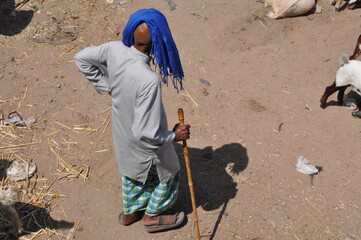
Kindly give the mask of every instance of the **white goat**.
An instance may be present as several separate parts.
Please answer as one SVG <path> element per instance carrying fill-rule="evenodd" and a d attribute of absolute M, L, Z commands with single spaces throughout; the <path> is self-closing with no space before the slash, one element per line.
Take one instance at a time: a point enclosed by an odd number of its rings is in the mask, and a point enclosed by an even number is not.
<path fill-rule="evenodd" d="M 315 6 L 315 0 L 265 0 L 264 5 L 264 7 L 269 7 L 270 9 L 268 13 L 267 14 L 268 17 L 273 18 L 280 18 L 297 16 L 305 14 L 312 10 Z"/>
<path fill-rule="evenodd" d="M 336 77 L 334 83 L 326 88 L 324 93 L 320 100 L 321 104 L 320 103 L 321 108 L 325 108 L 328 97 L 335 92 L 339 91 L 337 96 L 338 102 L 341 106 L 343 103 L 345 89 L 349 86 L 353 86 L 358 92 L 361 96 L 361 61 L 354 60 L 361 52 L 361 35 L 360 35 L 357 42 L 353 55 L 351 55 L 349 59 L 345 55 L 341 55 L 339 62 L 341 66 L 337 72 Z"/>
<path fill-rule="evenodd" d="M 341 55 L 339 60 L 339 64 L 341 64 L 341 66 L 337 72 L 336 75 L 335 84 L 336 82 L 336 87 L 348 86 L 352 86 L 358 90 L 361 90 L 361 61 L 353 60 L 349 60 L 347 55 Z"/>

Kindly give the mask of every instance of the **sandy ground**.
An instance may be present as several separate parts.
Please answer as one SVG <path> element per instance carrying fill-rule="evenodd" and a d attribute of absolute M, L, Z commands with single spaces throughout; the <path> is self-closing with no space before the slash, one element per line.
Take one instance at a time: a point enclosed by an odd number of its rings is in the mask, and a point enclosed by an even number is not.
<path fill-rule="evenodd" d="M 163 96 L 170 126 L 177 122 L 177 108 L 184 108 L 186 122 L 192 125 L 192 137 L 188 142 L 202 239 L 239 239 L 352 240 L 361 239 L 361 193 L 358 184 L 361 178 L 360 120 L 353 118 L 348 107 L 336 105 L 336 95 L 331 96 L 326 110 L 319 107 L 319 100 L 326 86 L 332 83 L 338 67 L 338 57 L 343 52 L 351 55 L 360 32 L 360 9 L 335 12 L 326 0 L 318 1 L 323 13 L 277 20 L 266 18 L 262 2 L 250 0 L 227 1 L 203 0 L 185 1 L 175 0 L 176 9 L 171 11 L 168 2 L 163 0 L 129 0 L 123 5 L 92 0 L 32 0 L 19 7 L 11 25 L 3 12 L 0 25 L 0 108 L 5 115 L 16 110 L 25 118 L 35 117 L 39 121 L 32 127 L 1 127 L 0 151 L 4 160 L 34 161 L 38 168 L 38 185 L 34 191 L 40 192 L 44 181 L 52 197 L 45 202 L 39 200 L 38 207 L 47 210 L 43 213 L 59 224 L 55 228 L 45 224 L 30 224 L 31 218 L 24 216 L 25 233 L 20 239 L 182 239 L 192 239 L 194 235 L 192 210 L 181 146 L 175 144 L 183 167 L 179 199 L 176 208 L 186 212 L 189 221 L 177 230 L 148 235 L 140 222 L 124 228 L 115 221 L 122 208 L 120 178 L 115 162 L 110 129 L 110 97 L 97 94 L 78 71 L 72 57 L 84 47 L 121 39 L 114 30 L 117 23 L 123 29 L 129 14 L 141 8 L 155 7 L 166 15 L 179 50 L 186 76 L 185 90 L 178 94 L 171 86 L 163 88 Z M 309 177 L 296 171 L 295 164 L 298 156 L 305 156 L 313 164 L 323 168 L 320 174 L 315 176 L 312 187 Z M 73 169 L 81 169 L 84 176 L 90 168 L 89 177 L 58 178 Z M 31 203 L 31 194 L 22 197 L 21 203 Z M 28 143 L 33 145 L 14 147 L 7 146 Z M 349 87 L 349 95 L 355 96 Z"/>

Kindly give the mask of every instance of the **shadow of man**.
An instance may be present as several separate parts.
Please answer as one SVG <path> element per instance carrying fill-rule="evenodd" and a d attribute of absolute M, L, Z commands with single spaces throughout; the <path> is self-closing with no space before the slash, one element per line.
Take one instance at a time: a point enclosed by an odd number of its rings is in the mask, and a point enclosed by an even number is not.
<path fill-rule="evenodd" d="M 203 149 L 188 148 L 191 165 L 194 188 L 197 207 L 200 206 L 206 211 L 210 211 L 218 209 L 222 206 L 221 210 L 210 238 L 213 239 L 217 230 L 218 226 L 221 221 L 223 216 L 227 215 L 226 210 L 229 201 L 235 197 L 237 192 L 237 183 L 233 181 L 232 175 L 236 174 L 237 175 L 244 170 L 245 170 L 248 164 L 248 157 L 246 148 L 237 143 L 231 143 L 214 150 L 210 146 Z M 190 196 L 182 148 L 181 144 L 175 144 L 176 151 L 180 157 L 182 168 L 179 197 L 177 205 L 184 210 L 187 214 L 192 212 L 192 207 L 190 199 Z"/>
<path fill-rule="evenodd" d="M 34 11 L 30 10 L 26 11 L 27 10 L 19 10 L 23 5 L 30 0 L 24 0 L 20 3 L 16 4 L 14 0 L 0 0 L 0 35 L 11 36 L 18 34 L 28 26 L 31 21 L 33 17 Z"/>

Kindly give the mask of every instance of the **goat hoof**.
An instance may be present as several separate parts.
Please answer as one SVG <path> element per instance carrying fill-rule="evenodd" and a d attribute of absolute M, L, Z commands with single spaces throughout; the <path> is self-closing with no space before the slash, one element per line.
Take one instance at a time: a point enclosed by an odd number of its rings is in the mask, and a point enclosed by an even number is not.
<path fill-rule="evenodd" d="M 352 115 L 355 119 L 356 118 L 360 119 L 361 117 L 361 111 L 356 111 L 358 112 L 352 112 Z"/>
<path fill-rule="evenodd" d="M 320 107 L 323 109 L 327 108 L 326 107 L 326 102 L 322 101 L 321 100 Z"/>

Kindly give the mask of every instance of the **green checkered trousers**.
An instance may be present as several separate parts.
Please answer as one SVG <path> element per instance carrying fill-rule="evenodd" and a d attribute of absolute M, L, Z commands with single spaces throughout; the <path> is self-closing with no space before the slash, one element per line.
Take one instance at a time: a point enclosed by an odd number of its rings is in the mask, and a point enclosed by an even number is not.
<path fill-rule="evenodd" d="M 178 195 L 178 190 L 180 173 L 179 172 L 170 180 L 166 183 L 160 183 L 157 174 L 155 166 L 152 166 L 148 174 L 145 184 L 122 175 L 122 190 L 123 194 L 124 214 L 129 214 L 133 213 L 137 211 L 145 210 L 146 214 L 152 216 L 156 216 L 172 207 L 176 200 Z"/>

